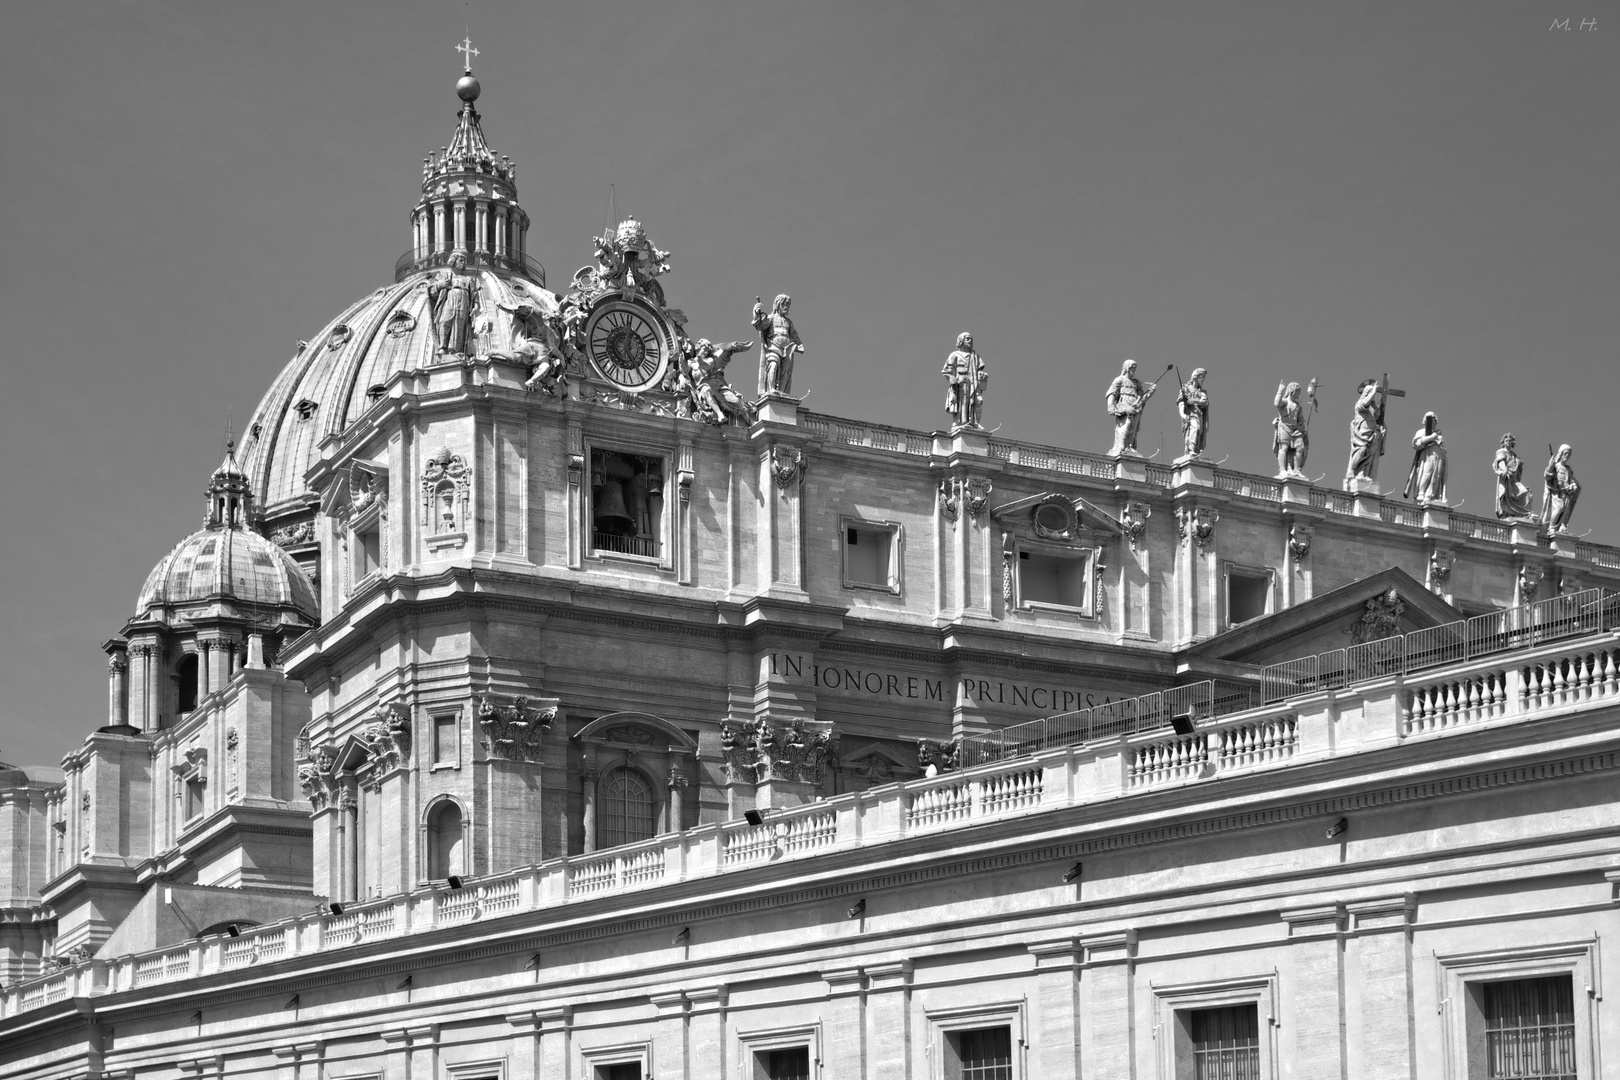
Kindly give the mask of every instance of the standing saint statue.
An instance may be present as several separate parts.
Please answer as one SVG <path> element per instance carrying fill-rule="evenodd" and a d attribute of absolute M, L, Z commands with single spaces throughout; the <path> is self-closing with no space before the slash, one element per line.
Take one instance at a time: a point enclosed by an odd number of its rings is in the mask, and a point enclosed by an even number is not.
<path fill-rule="evenodd" d="M 986 365 L 981 356 L 975 352 L 972 334 L 964 332 L 957 337 L 957 349 L 948 356 L 941 373 L 947 378 L 948 385 L 945 409 L 953 417 L 953 427 L 982 427 L 981 419 L 987 375 Z"/>
<path fill-rule="evenodd" d="M 1273 420 L 1274 433 L 1273 450 L 1277 457 L 1279 478 L 1307 479 L 1304 469 L 1309 447 L 1308 424 L 1309 414 L 1300 399 L 1301 389 L 1299 382 L 1280 383 L 1273 403 L 1279 414 Z M 1312 379 L 1305 392 L 1314 407 L 1316 380 Z"/>
<path fill-rule="evenodd" d="M 1352 447 L 1345 477 L 1345 489 L 1350 491 L 1358 480 L 1376 485 L 1378 463 L 1383 453 L 1385 436 L 1384 413 L 1385 386 L 1378 380 L 1366 378 L 1358 386 L 1358 394 L 1351 427 Z"/>
<path fill-rule="evenodd" d="M 1445 499 L 1447 460 L 1443 437 L 1438 426 L 1437 416 L 1433 411 L 1425 413 L 1423 426 L 1413 437 L 1414 459 L 1403 494 L 1421 503 L 1443 503 Z"/>
<path fill-rule="evenodd" d="M 1184 448 L 1184 454 L 1178 461 L 1191 461 L 1201 456 L 1207 444 L 1209 412 L 1209 397 L 1203 386 L 1208 369 L 1195 368 L 1187 382 L 1181 386 L 1177 402 L 1177 409 L 1181 419 Z"/>
<path fill-rule="evenodd" d="M 449 268 L 438 273 L 429 283 L 428 293 L 439 352 L 470 356 L 472 341 L 471 327 L 480 297 L 480 288 L 477 276 L 466 273 L 467 259 L 465 253 L 458 251 L 450 255 Z"/>
<path fill-rule="evenodd" d="M 1569 524 L 1580 490 L 1571 466 L 1572 447 L 1563 443 L 1553 455 L 1544 472 L 1545 489 L 1543 519 L 1547 532 L 1561 534 L 1568 532 Z"/>
<path fill-rule="evenodd" d="M 806 350 L 788 314 L 792 298 L 786 294 L 779 294 L 775 299 L 769 312 L 765 311 L 760 298 L 756 297 L 751 324 L 760 332 L 762 349 L 759 376 L 759 393 L 762 397 L 768 394 L 790 394 L 794 357 Z"/>
<path fill-rule="evenodd" d="M 1502 437 L 1499 448 L 1493 459 L 1492 469 L 1496 477 L 1495 514 L 1500 519 L 1524 523 L 1534 522 L 1531 491 L 1521 482 L 1525 462 L 1516 454 L 1516 439 L 1510 432 Z"/>
<path fill-rule="evenodd" d="M 1105 398 L 1106 409 L 1115 419 L 1115 435 L 1111 455 L 1117 457 L 1126 456 L 1141 457 L 1137 444 L 1142 409 L 1156 388 L 1157 383 L 1145 387 L 1135 376 L 1137 366 L 1134 360 L 1128 359 L 1123 363 L 1121 373 L 1111 383 Z"/>

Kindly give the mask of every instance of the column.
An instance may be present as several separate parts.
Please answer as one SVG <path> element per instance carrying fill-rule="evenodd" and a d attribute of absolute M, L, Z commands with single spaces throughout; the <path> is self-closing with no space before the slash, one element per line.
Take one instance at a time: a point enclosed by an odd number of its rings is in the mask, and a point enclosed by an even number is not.
<path fill-rule="evenodd" d="M 488 204 L 480 200 L 476 205 L 476 246 L 478 251 L 483 252 L 489 251 L 491 247 L 488 237 Z"/>
<path fill-rule="evenodd" d="M 120 649 L 109 655 L 109 687 L 108 724 L 114 726 L 127 724 L 128 710 L 128 661 L 124 650 Z"/>
<path fill-rule="evenodd" d="M 264 648 L 265 640 L 263 632 L 254 631 L 248 636 L 247 657 L 247 668 L 262 669 L 266 667 L 264 656 Z"/>
<path fill-rule="evenodd" d="M 864 969 L 869 981 L 867 1008 L 870 1033 L 867 1042 L 869 1053 L 868 1080 L 911 1080 L 910 991 L 913 965 L 909 959 L 895 962 L 871 966 Z"/>
<path fill-rule="evenodd" d="M 669 818 L 667 831 L 678 832 L 684 830 L 684 803 L 683 792 L 688 783 L 687 777 L 681 770 L 678 757 L 672 762 L 669 780 Z"/>
<path fill-rule="evenodd" d="M 212 655 L 215 647 L 213 642 L 201 639 L 198 643 L 198 661 L 197 668 L 198 690 L 198 701 L 200 702 L 209 696 L 214 686 L 211 669 L 212 663 Z"/>
<path fill-rule="evenodd" d="M 1036 999 L 1034 1003 L 1032 1069 L 1034 1075 L 1055 1080 L 1079 1080 L 1079 1026 L 1078 1022 L 1079 954 L 1076 938 L 1064 938 L 1026 944 L 1036 966 Z"/>
<path fill-rule="evenodd" d="M 596 792 L 599 772 L 594 759 L 590 759 L 583 765 L 581 773 L 583 804 L 582 824 L 584 833 L 583 848 L 584 853 L 588 854 L 596 851 Z"/>
<path fill-rule="evenodd" d="M 707 1080 L 728 1075 L 726 1066 L 727 1042 L 725 1035 L 728 986 L 722 985 L 687 990 L 685 994 L 688 1010 L 688 1043 L 685 1080 Z M 656 1073 L 662 1080 L 664 1072 Z"/>
<path fill-rule="evenodd" d="M 466 199 L 454 204 L 455 230 L 455 239 L 454 248 L 461 250 L 466 250 L 468 246 L 469 218 L 469 203 Z"/>
<path fill-rule="evenodd" d="M 866 1076 L 863 978 L 860 968 L 851 968 L 820 972 L 826 984 L 826 1002 L 822 1014 L 825 1025 L 821 1076 L 832 1078 L 858 1078 Z"/>
<path fill-rule="evenodd" d="M 432 211 L 434 216 L 434 247 L 436 251 L 443 251 L 448 249 L 446 226 L 445 204 L 441 202 L 434 204 Z"/>
<path fill-rule="evenodd" d="M 495 212 L 495 222 L 494 251 L 497 256 L 505 257 L 507 250 L 507 208 L 503 205 L 498 205 Z"/>
<path fill-rule="evenodd" d="M 1412 1080 L 1416 1076 L 1415 1055 L 1410 1019 L 1414 1014 L 1410 928 L 1415 912 L 1415 897 L 1409 894 L 1348 904 L 1346 908 L 1352 921 L 1353 943 L 1360 970 L 1352 985 L 1360 1000 L 1362 1037 L 1360 1041 L 1361 1065 L 1356 1074 L 1371 1080 Z"/>
<path fill-rule="evenodd" d="M 359 810 L 357 793 L 354 789 L 354 781 L 344 781 L 338 797 L 339 805 L 338 823 L 341 864 L 341 899 L 346 902 L 357 900 L 360 896 L 358 877 L 359 863 Z"/>
<path fill-rule="evenodd" d="M 163 658 L 161 646 L 148 645 L 145 652 L 146 684 L 146 695 L 143 728 L 154 729 L 160 727 L 162 702 L 161 687 Z"/>
<path fill-rule="evenodd" d="M 1341 935 L 1344 916 L 1343 905 L 1330 905 L 1281 911 L 1281 917 L 1288 925 L 1288 936 L 1292 944 L 1280 989 L 1281 1065 L 1283 1074 L 1302 1080 L 1343 1080 L 1346 1074 L 1343 987 L 1344 979 Z"/>
<path fill-rule="evenodd" d="M 1080 942 L 1086 973 L 1081 978 L 1090 984 L 1087 1004 L 1085 1055 L 1087 1075 L 1099 1077 L 1128 1077 L 1133 1075 L 1134 1021 L 1134 966 L 1137 938 L 1135 930 L 1126 929 L 1083 937 Z"/>
<path fill-rule="evenodd" d="M 687 1080 L 692 1075 L 687 1050 L 687 1000 L 680 990 L 648 995 L 656 1011 L 656 1017 L 650 1073 L 660 1080 Z M 704 1071 L 700 1076 L 712 1075 Z"/>

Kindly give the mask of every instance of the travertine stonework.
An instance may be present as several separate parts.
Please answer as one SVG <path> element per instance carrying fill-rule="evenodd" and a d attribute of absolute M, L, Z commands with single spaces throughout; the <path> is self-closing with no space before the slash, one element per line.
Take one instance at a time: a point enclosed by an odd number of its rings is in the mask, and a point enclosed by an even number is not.
<path fill-rule="evenodd" d="M 1195 1012 L 1254 1008 L 1257 1077 L 1466 1077 L 1475 1073 L 1481 986 L 1529 976 L 1572 979 L 1579 1076 L 1620 1055 L 1597 943 L 1617 925 L 1612 823 L 1620 678 L 1620 551 L 1560 534 L 1579 491 L 1562 452 L 1550 538 L 1530 515 L 1506 465 L 1500 522 L 1449 512 L 1439 443 L 1419 432 L 1412 503 L 1378 493 L 1384 379 L 1362 393 L 1347 492 L 1313 486 L 1304 473 L 1310 391 L 1279 387 L 1276 479 L 1212 466 L 1203 368 L 1179 387 L 1185 454 L 1171 467 L 1141 458 L 1134 432 L 1151 389 L 1127 366 L 1107 396 L 1117 435 L 1110 457 L 1029 444 L 980 427 L 986 368 L 965 333 L 945 366 L 951 427 L 926 433 L 814 413 L 789 396 L 800 339 L 785 296 L 755 306 L 760 393 L 749 400 L 727 381 L 739 316 L 681 311 L 670 257 L 631 219 L 601 237 L 591 264 L 554 290 L 530 255 L 512 164 L 488 149 L 470 70 L 451 147 L 429 157 L 397 279 L 342 311 L 289 360 L 209 484 L 207 521 L 154 570 L 133 617 L 108 644 L 109 714 L 60 768 L 0 769 L 0 1063 L 13 1076 L 551 1078 L 766 1076 L 801 1047 L 818 1078 L 960 1076 L 965 1032 L 1007 1028 L 1014 1078 L 1191 1076 Z"/>

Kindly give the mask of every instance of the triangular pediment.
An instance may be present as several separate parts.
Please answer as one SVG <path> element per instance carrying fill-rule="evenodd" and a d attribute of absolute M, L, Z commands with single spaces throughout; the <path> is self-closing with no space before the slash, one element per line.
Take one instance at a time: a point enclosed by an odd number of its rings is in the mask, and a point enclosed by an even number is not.
<path fill-rule="evenodd" d="M 1403 633 L 1464 619 L 1464 614 L 1398 567 L 1392 567 L 1273 614 L 1260 617 L 1216 635 L 1185 650 L 1180 658 L 1191 669 L 1206 661 L 1263 665 L 1343 648 L 1353 643 L 1357 626 L 1368 613 L 1368 603 L 1380 603 L 1393 589 L 1400 601 L 1399 615 L 1391 622 Z"/>

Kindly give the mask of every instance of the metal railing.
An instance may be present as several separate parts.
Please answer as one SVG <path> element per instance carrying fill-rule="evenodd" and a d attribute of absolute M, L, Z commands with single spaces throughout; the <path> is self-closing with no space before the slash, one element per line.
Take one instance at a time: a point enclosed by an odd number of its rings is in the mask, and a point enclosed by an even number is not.
<path fill-rule="evenodd" d="M 1174 718 L 1183 717 L 1195 722 L 1233 714 L 1254 707 L 1255 690 L 1251 687 L 1208 680 L 1006 727 L 980 735 L 963 738 L 959 754 L 960 766 L 965 768 L 1124 735 L 1133 735 L 1170 727 Z"/>
<path fill-rule="evenodd" d="M 413 248 L 396 260 L 395 277 L 396 283 L 414 272 L 432 267 L 447 266 L 452 255 L 459 253 L 466 257 L 468 269 L 485 269 L 522 275 L 544 287 L 546 281 L 544 265 L 525 254 L 510 252 L 499 254 L 493 252 L 455 248 L 422 253 Z"/>
<path fill-rule="evenodd" d="M 1529 648 L 1546 643 L 1620 627 L 1620 592 L 1597 588 L 1377 640 L 1268 666 L 1262 670 L 1262 696 L 1266 705 L 1297 695 L 1344 688 L 1359 682 L 1397 675 L 1406 675 L 1441 666 Z"/>

